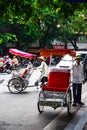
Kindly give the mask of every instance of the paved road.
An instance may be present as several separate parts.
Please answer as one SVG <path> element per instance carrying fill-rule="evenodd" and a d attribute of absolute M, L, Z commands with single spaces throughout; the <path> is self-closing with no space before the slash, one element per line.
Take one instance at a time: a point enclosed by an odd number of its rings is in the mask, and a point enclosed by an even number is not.
<path fill-rule="evenodd" d="M 38 87 L 31 88 L 27 88 L 23 93 L 19 94 L 11 94 L 8 89 L 6 85 L 11 75 L 4 74 L 0 74 L 0 79 L 2 79 L 4 78 L 5 80 L 1 86 L 0 84 L 0 130 L 64 130 L 65 126 L 66 128 L 68 124 L 73 119 L 77 111 L 80 110 L 81 106 L 76 107 L 72 107 L 72 113 L 69 117 L 67 114 L 67 112 L 66 108 L 59 108 L 54 111 L 52 108 L 49 108 L 45 109 L 45 112 L 41 114 L 38 113 L 37 106 L 37 100 L 39 91 L 40 90 L 36 88 Z M 86 97 L 85 99 L 86 93 L 86 85 L 84 85 L 83 88 L 83 101 L 87 102 L 86 101 Z M 78 123 L 79 117 L 77 117 L 78 120 L 74 122 L 74 126 Z"/>
<path fill-rule="evenodd" d="M 23 93 L 19 94 L 11 94 L 6 86 L 8 81 L 11 76 L 11 75 L 4 74 L 0 74 L 0 79 L 3 79 L 4 77 L 5 81 L 1 84 L 0 85 L 0 130 L 37 130 L 35 129 L 40 130 L 42 129 L 58 115 L 58 111 L 52 111 L 54 110 L 50 108 L 46 110 L 46 113 L 42 113 L 44 114 L 40 115 L 37 108 L 37 100 L 39 91 L 40 90 L 36 88 L 38 87 L 31 88 L 27 88 Z"/>

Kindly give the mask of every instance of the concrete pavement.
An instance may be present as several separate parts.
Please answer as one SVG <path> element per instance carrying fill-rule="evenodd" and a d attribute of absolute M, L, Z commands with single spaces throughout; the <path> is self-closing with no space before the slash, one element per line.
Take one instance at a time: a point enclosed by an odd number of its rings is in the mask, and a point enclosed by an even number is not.
<path fill-rule="evenodd" d="M 79 110 L 71 121 L 66 127 L 64 130 L 83 130 L 84 126 L 87 121 L 87 103 L 86 101 L 85 106 L 82 106 Z"/>
<path fill-rule="evenodd" d="M 82 99 L 83 101 L 84 99 L 85 104 L 86 105 L 82 106 L 81 107 L 74 117 L 71 121 L 66 127 L 64 130 L 83 130 L 87 121 L 87 102 L 86 103 L 85 101 L 87 101 L 87 92 L 85 91 L 83 95 L 82 94 Z M 87 87 L 86 84 L 87 86 L 87 82 L 84 86 L 85 87 Z M 86 128 L 85 130 L 87 130 Z"/>

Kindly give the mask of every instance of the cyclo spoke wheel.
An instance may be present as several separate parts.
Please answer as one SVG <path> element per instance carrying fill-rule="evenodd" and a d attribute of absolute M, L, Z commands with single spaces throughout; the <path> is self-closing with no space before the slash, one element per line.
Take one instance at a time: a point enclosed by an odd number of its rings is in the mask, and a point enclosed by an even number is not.
<path fill-rule="evenodd" d="M 37 104 L 38 109 L 39 113 L 42 113 L 44 110 L 44 106 L 42 105 L 40 105 L 40 101 L 38 101 Z"/>
<path fill-rule="evenodd" d="M 11 78 L 13 79 L 9 80 L 8 84 L 8 88 L 10 92 L 16 94 L 16 93 L 20 93 L 21 92 L 23 88 L 21 87 L 23 86 L 22 81 L 18 78 Z"/>
<path fill-rule="evenodd" d="M 68 116 L 71 112 L 71 99 L 72 101 L 71 96 L 71 90 L 69 90 L 67 94 L 67 110 Z"/>
<path fill-rule="evenodd" d="M 27 87 L 28 86 L 23 86 L 22 89 L 23 92 Z"/>
<path fill-rule="evenodd" d="M 44 97 L 42 91 L 40 91 L 39 96 L 39 101 L 38 99 L 37 105 L 39 113 L 42 113 L 44 110 L 44 105 L 42 105 L 40 104 L 40 100 L 44 99 Z"/>

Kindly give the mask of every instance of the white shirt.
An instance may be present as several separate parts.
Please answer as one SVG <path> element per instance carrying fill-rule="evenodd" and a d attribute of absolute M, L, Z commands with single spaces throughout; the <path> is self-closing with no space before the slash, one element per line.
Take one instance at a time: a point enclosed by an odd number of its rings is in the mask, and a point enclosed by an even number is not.
<path fill-rule="evenodd" d="M 80 63 L 80 65 L 76 64 L 78 63 L 76 62 L 75 61 L 72 67 L 72 71 L 71 69 L 72 73 L 71 71 L 72 78 L 72 82 L 75 83 L 82 83 L 83 80 L 84 82 L 84 75 L 83 68 L 83 64 Z"/>
<path fill-rule="evenodd" d="M 47 77 L 48 75 L 48 68 L 47 64 L 43 61 L 42 61 L 40 66 L 36 68 L 39 69 L 40 69 L 42 74 L 42 75 Z"/>

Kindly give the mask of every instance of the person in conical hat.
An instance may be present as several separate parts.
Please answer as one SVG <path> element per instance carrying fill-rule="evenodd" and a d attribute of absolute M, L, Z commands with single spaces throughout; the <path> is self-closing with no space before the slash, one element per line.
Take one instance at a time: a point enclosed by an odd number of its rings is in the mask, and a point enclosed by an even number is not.
<path fill-rule="evenodd" d="M 42 56 L 38 57 L 38 59 L 40 59 L 44 61 L 46 59 Z"/>
<path fill-rule="evenodd" d="M 36 68 L 40 70 L 42 74 L 42 79 L 41 77 L 40 82 L 42 82 L 43 83 L 48 81 L 48 67 L 45 61 L 45 60 L 44 56 L 42 56 L 38 57 L 38 58 L 41 63 L 40 66 L 36 67 Z"/>

